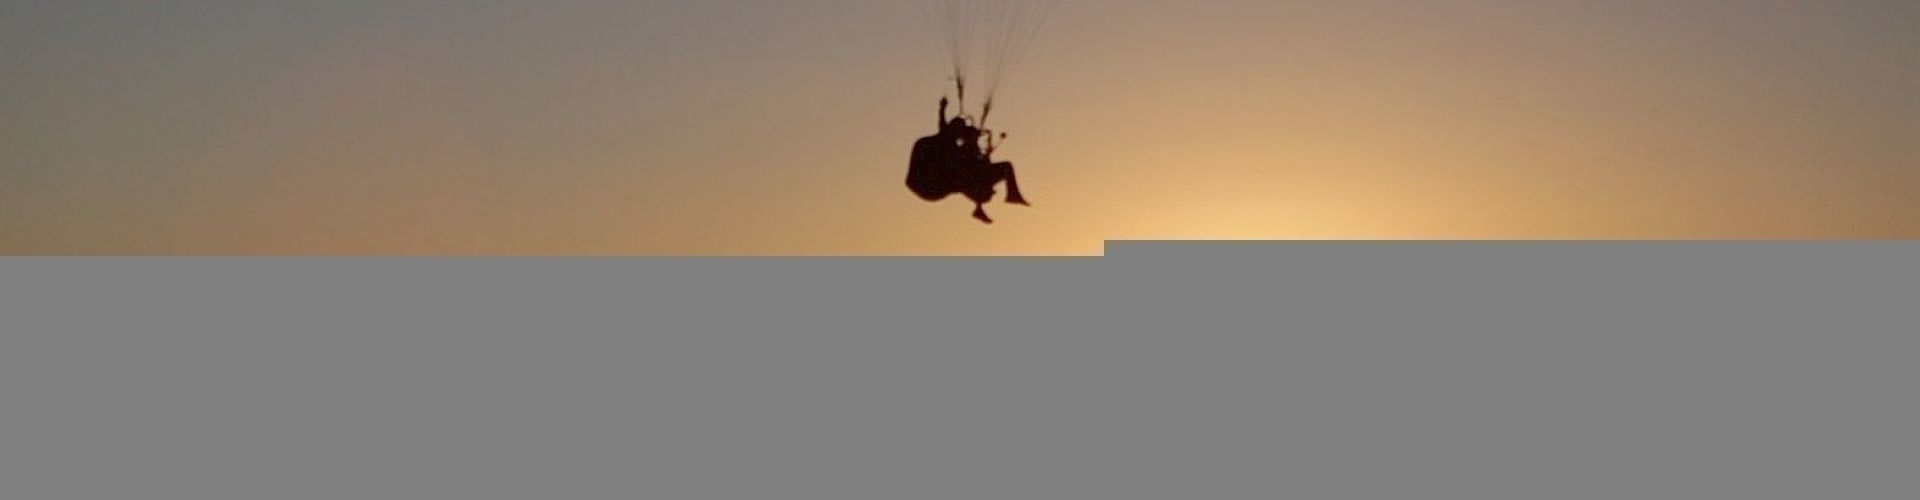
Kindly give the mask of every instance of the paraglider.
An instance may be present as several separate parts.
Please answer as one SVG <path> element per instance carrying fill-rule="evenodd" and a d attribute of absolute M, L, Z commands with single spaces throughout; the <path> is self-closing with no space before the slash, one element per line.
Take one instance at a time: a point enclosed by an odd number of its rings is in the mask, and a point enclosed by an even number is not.
<path fill-rule="evenodd" d="M 939 202 L 955 194 L 963 194 L 975 204 L 974 218 L 988 224 L 994 223 L 983 206 L 992 200 L 995 194 L 993 187 L 1005 181 L 1008 188 L 1007 203 L 1029 205 L 1020 190 L 1011 162 L 993 162 L 991 158 L 992 147 L 982 148 L 979 142 L 983 132 L 969 123 L 964 117 L 956 116 L 948 121 L 946 112 L 949 102 L 943 98 L 940 103 L 939 132 L 915 142 L 905 185 L 926 202 Z"/>
<path fill-rule="evenodd" d="M 1007 188 L 1006 203 L 1031 206 L 1021 192 L 1012 162 L 995 162 L 993 155 L 1009 135 L 985 128 L 1002 86 L 1022 61 L 1027 50 L 1061 0 L 919 0 L 940 37 L 958 98 L 958 111 L 949 119 L 949 99 L 941 98 L 936 134 L 919 139 L 914 145 L 906 183 L 908 188 L 926 202 L 937 202 L 959 193 L 975 203 L 974 218 L 990 225 L 994 221 L 983 208 L 996 194 L 994 187 L 1004 182 Z M 967 101 L 970 89 L 985 92 L 978 117 L 968 113 Z"/>

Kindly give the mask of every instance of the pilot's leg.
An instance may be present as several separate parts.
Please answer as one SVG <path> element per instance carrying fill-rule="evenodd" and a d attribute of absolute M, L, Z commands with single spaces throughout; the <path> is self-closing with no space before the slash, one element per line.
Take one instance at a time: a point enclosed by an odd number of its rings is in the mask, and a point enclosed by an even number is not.
<path fill-rule="evenodd" d="M 977 174 L 977 170 L 974 175 L 969 175 L 963 185 L 958 186 L 958 191 L 975 204 L 976 208 L 973 213 L 973 217 L 985 223 L 991 224 L 995 222 L 984 212 L 984 204 L 991 202 L 996 193 L 994 189 L 994 182 Z"/>
<path fill-rule="evenodd" d="M 1001 162 L 992 165 L 990 171 L 997 181 L 1003 181 L 1007 184 L 1008 194 L 1006 199 L 1007 203 L 1029 206 L 1031 205 L 1024 197 L 1019 187 L 1014 166 L 1011 162 Z"/>

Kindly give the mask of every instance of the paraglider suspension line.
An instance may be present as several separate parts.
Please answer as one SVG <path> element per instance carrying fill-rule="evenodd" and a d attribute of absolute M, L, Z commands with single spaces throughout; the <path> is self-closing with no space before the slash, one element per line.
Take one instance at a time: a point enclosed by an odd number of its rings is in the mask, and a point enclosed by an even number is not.
<path fill-rule="evenodd" d="M 957 114 L 964 115 L 966 108 L 966 84 L 964 74 L 960 72 L 956 69 L 955 81 L 958 95 L 959 110 Z"/>

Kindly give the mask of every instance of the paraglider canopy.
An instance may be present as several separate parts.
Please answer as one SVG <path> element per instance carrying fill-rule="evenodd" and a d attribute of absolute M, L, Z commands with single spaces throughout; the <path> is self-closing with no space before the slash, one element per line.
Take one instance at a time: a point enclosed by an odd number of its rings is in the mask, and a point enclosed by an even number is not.
<path fill-rule="evenodd" d="M 1063 0 L 917 0 L 927 11 L 927 16 L 940 36 L 958 96 L 960 114 L 967 115 L 969 91 L 984 97 L 982 108 L 974 125 L 983 127 L 992 113 L 994 102 L 1007 78 L 1017 69 L 1053 11 Z"/>

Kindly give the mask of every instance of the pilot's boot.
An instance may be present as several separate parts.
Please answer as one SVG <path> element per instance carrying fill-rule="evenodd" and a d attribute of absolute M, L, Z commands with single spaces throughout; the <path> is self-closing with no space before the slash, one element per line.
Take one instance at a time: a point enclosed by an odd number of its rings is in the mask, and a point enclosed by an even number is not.
<path fill-rule="evenodd" d="M 1005 201 L 1010 204 L 1014 204 L 1024 206 L 1031 206 L 1018 189 L 1010 189 Z"/>
<path fill-rule="evenodd" d="M 987 214 L 982 206 L 976 205 L 976 210 L 972 213 L 973 217 L 986 224 L 993 224 L 994 222 Z"/>
<path fill-rule="evenodd" d="M 1007 203 L 1025 206 L 1032 206 L 1024 196 L 1016 179 L 1009 175 L 1005 182 L 1008 193 L 1005 200 Z M 1007 172 L 1011 173 L 1011 167 L 1009 167 Z"/>

